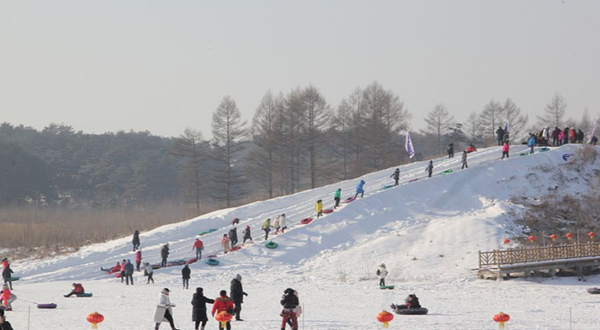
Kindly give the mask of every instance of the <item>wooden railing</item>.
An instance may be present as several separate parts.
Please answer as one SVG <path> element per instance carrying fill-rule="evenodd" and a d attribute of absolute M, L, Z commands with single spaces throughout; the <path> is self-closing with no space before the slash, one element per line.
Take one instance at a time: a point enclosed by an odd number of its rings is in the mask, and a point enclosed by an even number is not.
<path fill-rule="evenodd" d="M 571 259 L 589 257 L 600 257 L 600 243 L 591 243 L 586 243 L 566 245 L 549 246 L 530 248 L 499 250 L 484 252 L 479 251 L 479 268 L 485 267 L 537 262 L 565 259 Z"/>

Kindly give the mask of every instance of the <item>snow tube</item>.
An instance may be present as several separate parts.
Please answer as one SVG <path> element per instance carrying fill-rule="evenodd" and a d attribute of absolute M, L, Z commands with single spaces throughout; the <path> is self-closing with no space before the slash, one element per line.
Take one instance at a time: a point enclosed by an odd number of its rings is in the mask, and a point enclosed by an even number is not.
<path fill-rule="evenodd" d="M 539 152 L 543 152 L 548 151 L 551 149 L 547 147 L 545 147 L 538 149 Z"/>
<path fill-rule="evenodd" d="M 565 154 L 563 154 L 562 157 L 564 161 L 568 161 L 569 160 L 567 159 L 575 154 L 569 153 Z"/>
<path fill-rule="evenodd" d="M 527 152 L 522 152 L 524 153 L 520 153 L 519 156 L 526 156 L 530 154 Z"/>
<path fill-rule="evenodd" d="M 351 197 L 347 198 L 345 201 L 344 199 L 344 203 L 349 203 L 355 200 L 357 198 L 353 197 Z"/>
<path fill-rule="evenodd" d="M 12 278 L 11 276 L 11 281 L 17 281 L 21 278 L 18 276 L 13 276 Z"/>
<path fill-rule="evenodd" d="M 120 278 L 121 277 L 121 273 L 119 272 L 113 273 L 116 275 L 113 275 L 117 278 Z"/>
<path fill-rule="evenodd" d="M 76 297 L 91 297 L 94 295 L 91 293 L 83 293 L 79 294 L 75 294 Z"/>
<path fill-rule="evenodd" d="M 445 170 L 441 172 L 440 171 L 440 175 L 446 175 L 453 172 L 453 170 L 451 169 L 447 170 Z"/>
<path fill-rule="evenodd" d="M 428 313 L 428 309 L 426 308 L 406 308 L 404 309 L 397 309 L 395 310 L 396 314 L 405 315 L 424 315 Z"/>
<path fill-rule="evenodd" d="M 396 185 L 385 185 L 384 184 L 383 189 L 388 189 L 393 187 Z"/>
<path fill-rule="evenodd" d="M 197 258 L 193 258 L 188 260 L 187 259 L 186 264 L 191 264 L 197 262 L 198 260 Z"/>
<path fill-rule="evenodd" d="M 213 229 L 215 228 L 211 229 L 210 229 L 206 231 L 201 231 L 198 235 L 202 236 L 203 235 L 211 233 L 216 231 L 219 229 Z"/>
<path fill-rule="evenodd" d="M 151 264 L 152 269 L 154 270 L 162 268 L 162 265 L 159 263 L 154 263 L 156 264 Z"/>
<path fill-rule="evenodd" d="M 590 294 L 600 294 L 600 288 L 596 287 L 592 288 L 591 288 L 586 291 Z"/>
<path fill-rule="evenodd" d="M 267 243 L 266 242 L 265 246 L 270 249 L 274 249 L 278 247 L 278 244 L 274 242 L 271 241 Z"/>
<path fill-rule="evenodd" d="M 215 266 L 219 264 L 219 261 L 215 259 L 210 258 L 206 260 L 205 263 L 212 266 Z"/>
<path fill-rule="evenodd" d="M 419 178 L 417 178 L 409 180 L 409 182 L 415 182 L 419 180 Z"/>
<path fill-rule="evenodd" d="M 325 214 L 332 213 L 334 210 L 332 208 L 327 208 L 329 209 L 325 209 L 321 212 Z"/>
<path fill-rule="evenodd" d="M 186 260 L 182 259 L 179 259 L 177 260 L 168 261 L 167 263 L 167 267 L 176 266 L 178 266 L 186 264 Z"/>
<path fill-rule="evenodd" d="M 308 224 L 312 222 L 314 220 L 311 218 L 306 218 L 300 221 L 302 225 L 303 224 Z"/>
<path fill-rule="evenodd" d="M 233 252 L 241 249 L 241 246 L 239 245 L 237 246 L 235 246 L 229 249 L 231 250 L 228 251 Z"/>
<path fill-rule="evenodd" d="M 46 304 L 37 304 L 37 308 L 42 309 L 54 309 L 58 306 L 54 303 L 48 303 Z"/>
<path fill-rule="evenodd" d="M 388 286 L 380 286 L 380 289 L 388 289 L 392 290 L 396 287 L 392 285 Z"/>

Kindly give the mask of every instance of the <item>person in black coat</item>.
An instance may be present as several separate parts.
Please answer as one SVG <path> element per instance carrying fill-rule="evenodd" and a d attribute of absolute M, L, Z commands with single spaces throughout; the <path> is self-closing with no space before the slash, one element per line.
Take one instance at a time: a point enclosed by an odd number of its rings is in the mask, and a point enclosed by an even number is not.
<path fill-rule="evenodd" d="M 399 184 L 399 179 L 400 171 L 398 167 L 390 177 L 393 177 L 395 182 L 395 186 L 398 186 Z"/>
<path fill-rule="evenodd" d="M 237 235 L 237 229 L 238 228 L 234 227 L 229 230 L 228 235 L 231 243 L 231 247 L 233 247 L 237 244 L 238 240 Z"/>
<path fill-rule="evenodd" d="M 5 267 L 2 272 L 3 281 L 6 285 L 7 282 L 11 290 L 13 290 L 12 283 L 12 274 L 13 272 L 10 266 L 10 263 L 7 262 Z"/>
<path fill-rule="evenodd" d="M 235 316 L 237 321 L 243 321 L 240 316 L 242 307 L 240 306 L 243 302 L 243 296 L 249 295 L 243 291 L 243 287 L 241 281 L 242 277 L 238 273 L 235 278 L 231 280 L 230 293 L 230 297 L 233 301 L 235 308 Z"/>
<path fill-rule="evenodd" d="M 140 244 L 139 231 L 137 230 L 134 231 L 132 242 L 133 246 L 133 250 L 134 252 L 139 248 Z"/>
<path fill-rule="evenodd" d="M 448 147 L 448 156 L 449 158 L 453 158 L 454 156 L 454 148 L 453 143 L 450 143 Z"/>
<path fill-rule="evenodd" d="M 503 130 L 501 126 L 498 126 L 500 127 L 496 130 L 497 138 L 498 145 L 501 146 L 503 143 L 505 133 L 504 128 Z"/>
<path fill-rule="evenodd" d="M 291 326 L 293 330 L 298 330 L 297 316 L 298 318 L 297 309 L 300 303 L 296 291 L 290 288 L 289 288 L 284 291 L 284 295 L 281 299 L 280 304 L 284 307 L 281 313 L 282 319 L 281 329 L 284 330 L 287 322 Z"/>
<path fill-rule="evenodd" d="M 186 264 L 183 268 L 182 270 L 183 286 L 184 289 L 189 289 L 189 280 L 191 276 L 191 269 L 188 267 L 190 266 Z"/>
<path fill-rule="evenodd" d="M 162 267 L 166 267 L 167 265 L 167 260 L 169 253 L 169 245 L 168 243 L 164 245 L 161 250 L 161 260 L 162 258 L 161 265 Z"/>
<path fill-rule="evenodd" d="M 200 323 L 202 323 L 201 330 L 205 330 L 205 327 L 208 320 L 207 313 L 206 303 L 213 304 L 215 301 L 204 296 L 203 293 L 203 288 L 199 287 L 196 288 L 196 292 L 193 296 L 191 303 L 193 306 L 193 310 L 192 319 L 195 323 L 195 330 L 199 330 Z"/>
<path fill-rule="evenodd" d="M 10 322 L 6 321 L 4 309 L 0 309 L 0 330 L 13 330 L 12 326 L 11 326 Z"/>
<path fill-rule="evenodd" d="M 433 162 L 431 159 L 428 165 L 425 170 L 428 174 L 428 177 L 432 177 L 433 168 L 434 168 Z"/>

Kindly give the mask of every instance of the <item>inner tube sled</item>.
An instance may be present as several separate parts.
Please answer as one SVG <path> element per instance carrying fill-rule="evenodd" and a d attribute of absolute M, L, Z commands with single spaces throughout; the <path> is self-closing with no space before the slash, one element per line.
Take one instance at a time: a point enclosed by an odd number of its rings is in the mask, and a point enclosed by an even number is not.
<path fill-rule="evenodd" d="M 307 218 L 305 219 L 304 219 L 300 221 L 302 225 L 303 224 L 308 224 L 314 220 L 311 218 Z"/>
<path fill-rule="evenodd" d="M 215 259 L 210 258 L 206 260 L 205 263 L 212 266 L 215 266 L 219 264 L 219 261 Z"/>
<path fill-rule="evenodd" d="M 76 297 L 91 297 L 94 295 L 91 293 L 81 293 L 79 294 L 75 294 Z"/>
<path fill-rule="evenodd" d="M 45 304 L 37 304 L 37 308 L 42 309 L 55 309 L 57 306 L 57 304 L 53 303 L 49 303 Z"/>
<path fill-rule="evenodd" d="M 278 247 L 278 244 L 272 241 L 271 241 L 267 243 L 266 242 L 265 247 L 266 247 L 270 249 L 274 249 Z"/>
<path fill-rule="evenodd" d="M 590 294 L 600 294 L 600 288 L 596 287 L 592 288 L 591 288 L 586 291 Z"/>
<path fill-rule="evenodd" d="M 402 309 L 395 309 L 396 314 L 405 315 L 424 315 L 428 313 L 428 309 L 426 308 L 406 308 Z"/>
<path fill-rule="evenodd" d="M 326 214 L 331 213 L 334 211 L 332 208 L 330 208 L 322 210 L 322 213 Z"/>

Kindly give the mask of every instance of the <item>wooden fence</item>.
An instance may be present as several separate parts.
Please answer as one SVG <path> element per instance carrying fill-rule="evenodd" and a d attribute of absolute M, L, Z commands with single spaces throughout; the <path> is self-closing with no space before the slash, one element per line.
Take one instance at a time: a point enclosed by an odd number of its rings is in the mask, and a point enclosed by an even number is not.
<path fill-rule="evenodd" d="M 523 264 L 547 261 L 557 260 L 576 259 L 590 257 L 600 257 L 600 243 L 590 242 L 577 244 L 549 246 L 530 248 L 500 250 L 496 250 L 488 252 L 483 252 L 479 251 L 479 269 L 487 267 L 499 267 L 503 265 Z"/>

